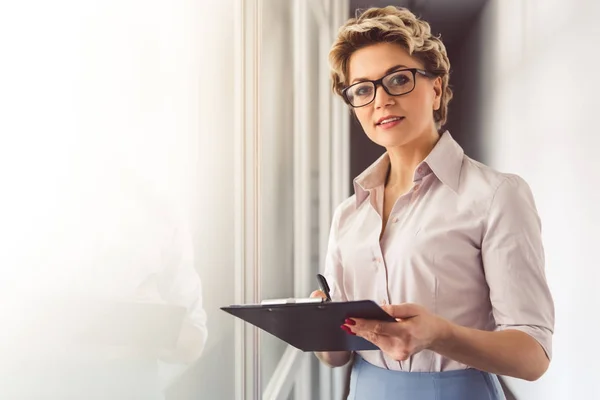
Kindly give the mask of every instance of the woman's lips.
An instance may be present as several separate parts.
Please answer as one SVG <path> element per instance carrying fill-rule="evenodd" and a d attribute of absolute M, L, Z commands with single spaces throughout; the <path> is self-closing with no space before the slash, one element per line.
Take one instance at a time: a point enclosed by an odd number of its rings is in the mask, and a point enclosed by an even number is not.
<path fill-rule="evenodd" d="M 401 117 L 398 119 L 390 122 L 378 124 L 377 126 L 383 129 L 390 129 L 396 126 L 401 123 L 404 119 L 404 117 Z"/>

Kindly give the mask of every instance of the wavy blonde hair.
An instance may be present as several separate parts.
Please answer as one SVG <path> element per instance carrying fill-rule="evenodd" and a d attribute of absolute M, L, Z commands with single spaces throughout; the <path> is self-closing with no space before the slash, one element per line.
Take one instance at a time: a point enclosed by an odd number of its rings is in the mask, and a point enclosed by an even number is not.
<path fill-rule="evenodd" d="M 417 17 L 407 9 L 393 6 L 389 6 L 382 8 L 369 8 L 355 18 L 351 18 L 341 27 L 329 53 L 329 62 L 331 70 L 332 88 L 334 92 L 343 97 L 342 91 L 348 84 L 348 62 L 354 52 L 367 46 L 379 43 L 394 43 L 403 47 L 412 56 L 422 62 L 425 70 L 442 78 L 442 90 L 440 108 L 433 112 L 434 119 L 439 130 L 447 121 L 448 104 L 453 96 L 449 83 L 450 64 L 445 47 L 440 38 L 432 35 L 430 25 Z"/>

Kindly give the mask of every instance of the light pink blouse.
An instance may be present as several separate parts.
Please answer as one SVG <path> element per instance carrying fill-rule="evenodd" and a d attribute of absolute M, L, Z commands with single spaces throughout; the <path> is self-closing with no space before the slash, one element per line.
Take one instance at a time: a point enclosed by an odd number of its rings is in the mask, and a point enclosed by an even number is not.
<path fill-rule="evenodd" d="M 541 225 L 529 186 L 520 176 L 498 172 L 466 156 L 457 142 L 446 131 L 428 156 L 414 172 L 414 187 L 398 199 L 391 212 L 387 226 L 381 239 L 384 184 L 389 165 L 387 152 L 354 180 L 355 194 L 337 207 L 332 223 L 325 272 L 334 301 L 370 299 L 380 304 L 416 303 L 459 325 L 488 331 L 511 329 L 523 331 L 536 339 L 551 358 L 551 343 L 554 326 L 554 305 L 545 277 Z M 394 370 L 433 372 L 467 368 L 467 366 L 425 349 L 401 363 L 378 351 L 360 351 L 361 356 L 374 365 Z"/>

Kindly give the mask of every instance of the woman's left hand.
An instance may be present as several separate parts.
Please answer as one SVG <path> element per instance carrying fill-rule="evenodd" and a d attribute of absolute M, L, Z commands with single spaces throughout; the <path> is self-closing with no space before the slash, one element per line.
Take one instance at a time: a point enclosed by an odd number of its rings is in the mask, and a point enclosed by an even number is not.
<path fill-rule="evenodd" d="M 385 353 L 397 361 L 405 361 L 412 355 L 431 347 L 439 340 L 448 335 L 451 328 L 450 322 L 430 312 L 423 307 L 415 304 L 406 303 L 398 305 L 381 306 L 387 313 L 396 318 L 396 322 L 388 322 L 355 318 L 348 318 L 342 327 L 346 332 L 362 337 L 376 345 Z"/>

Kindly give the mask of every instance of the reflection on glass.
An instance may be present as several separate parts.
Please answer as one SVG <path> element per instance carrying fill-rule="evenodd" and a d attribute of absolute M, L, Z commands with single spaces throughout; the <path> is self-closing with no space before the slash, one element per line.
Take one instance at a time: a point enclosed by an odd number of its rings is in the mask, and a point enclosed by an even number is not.
<path fill-rule="evenodd" d="M 206 314 L 203 308 L 201 282 L 195 270 L 190 232 L 175 216 L 173 208 L 151 189 L 121 174 L 117 176 L 90 176 L 74 184 L 60 196 L 63 204 L 62 211 L 54 216 L 54 235 L 41 238 L 45 243 L 33 242 L 39 251 L 46 243 L 47 248 L 37 254 L 37 263 L 13 275 L 15 284 L 3 310 L 4 341 L 2 378 L 5 382 L 0 386 L 1 398 L 35 399 L 46 398 L 58 399 L 79 398 L 129 399 L 133 398 L 160 399 L 164 393 L 159 378 L 158 363 L 188 364 L 200 357 L 207 338 Z"/>
<path fill-rule="evenodd" d="M 231 107 L 233 97 L 233 2 L 140 2 L 136 0 L 37 2 L 33 15 L 30 5 L 12 4 L 4 25 L 12 40 L 5 56 L 13 82 L 1 92 L 13 103 L 8 121 L 0 118 L 0 131 L 10 146 L 0 146 L 3 190 L 0 210 L 0 399 L 50 400 L 233 398 L 235 393 L 233 321 L 217 308 L 234 302 L 233 139 L 234 120 Z"/>

